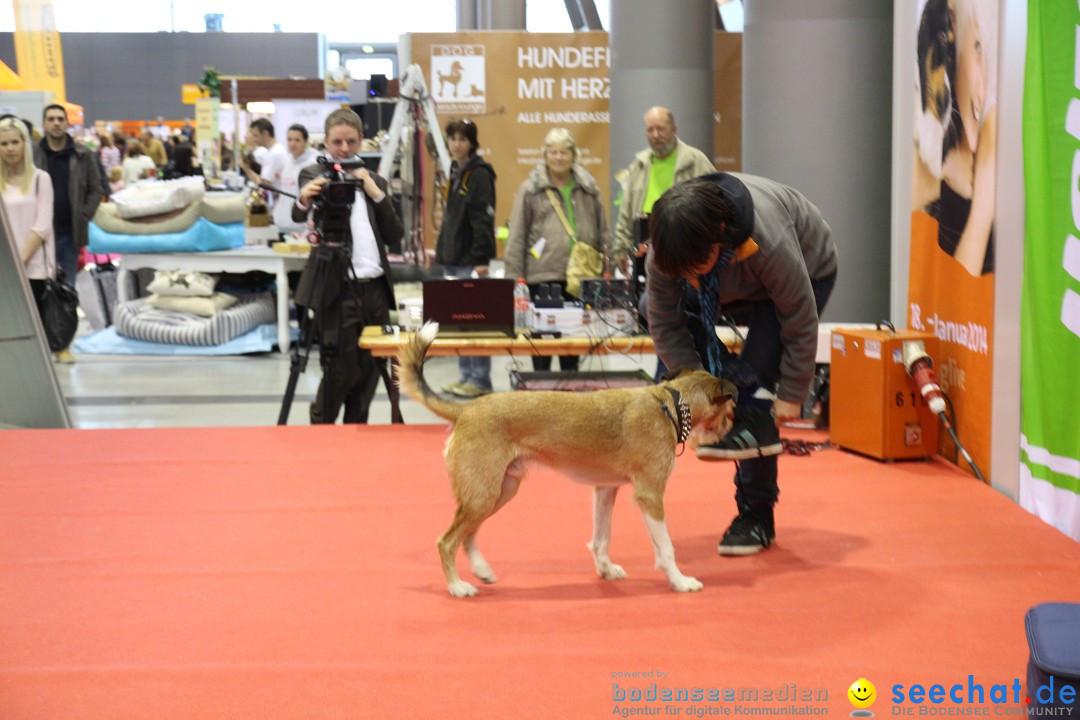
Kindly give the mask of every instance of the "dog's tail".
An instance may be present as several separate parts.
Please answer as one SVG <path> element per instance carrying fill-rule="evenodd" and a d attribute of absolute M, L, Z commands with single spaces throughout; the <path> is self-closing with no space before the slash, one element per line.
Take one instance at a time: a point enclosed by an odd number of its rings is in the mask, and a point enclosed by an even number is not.
<path fill-rule="evenodd" d="M 438 415 L 452 422 L 456 421 L 463 407 L 459 402 L 445 400 L 432 390 L 423 377 L 423 365 L 427 351 L 435 339 L 438 331 L 438 323 L 429 321 L 398 351 L 398 383 L 405 393 Z"/>

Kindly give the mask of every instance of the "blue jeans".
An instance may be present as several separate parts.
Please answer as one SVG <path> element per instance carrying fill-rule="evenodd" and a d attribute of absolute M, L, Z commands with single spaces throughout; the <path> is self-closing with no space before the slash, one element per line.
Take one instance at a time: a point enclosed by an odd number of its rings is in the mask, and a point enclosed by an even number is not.
<path fill-rule="evenodd" d="M 73 236 L 69 233 L 55 233 L 55 240 L 56 260 L 58 268 L 63 270 L 68 284 L 75 288 L 78 267 L 79 249 L 75 247 Z"/>
<path fill-rule="evenodd" d="M 723 308 L 739 323 L 748 325 L 746 342 L 738 358 L 753 369 L 761 387 L 773 392 L 780 377 L 780 364 L 783 352 L 783 346 L 780 336 L 781 329 L 774 304 L 769 299 L 746 304 L 736 308 Z M 737 466 L 734 480 L 736 489 L 735 498 L 739 508 L 750 506 L 775 505 L 779 494 L 777 475 L 778 455 L 741 461 Z M 832 292 L 836 279 L 835 275 L 811 283 L 819 316 Z M 703 329 L 697 318 L 688 313 L 688 324 L 695 339 L 695 344 L 700 357 L 706 357 Z M 747 393 L 740 387 L 740 404 L 751 404 L 752 387 Z"/>
<path fill-rule="evenodd" d="M 459 377 L 461 383 L 469 383 L 486 390 L 492 390 L 492 383 L 490 375 L 491 367 L 491 357 L 463 356 L 459 358 Z M 443 266 L 445 277 L 456 278 L 470 278 L 473 271 L 473 266 Z"/>

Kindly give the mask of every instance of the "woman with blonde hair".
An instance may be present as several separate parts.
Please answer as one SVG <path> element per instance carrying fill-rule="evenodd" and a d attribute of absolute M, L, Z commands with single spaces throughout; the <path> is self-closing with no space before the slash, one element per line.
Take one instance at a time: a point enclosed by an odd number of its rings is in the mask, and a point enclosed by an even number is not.
<path fill-rule="evenodd" d="M 547 133 L 543 147 L 543 157 L 517 191 L 512 208 L 505 262 L 506 278 L 524 278 L 534 299 L 539 295 L 542 284 L 555 289 L 555 297 L 570 300 L 574 299 L 566 291 L 566 273 L 572 245 L 582 241 L 607 256 L 609 237 L 603 204 L 596 181 L 578 162 L 578 149 L 570 132 L 564 128 L 555 128 Z M 578 366 L 578 356 L 560 356 L 560 370 L 575 371 Z M 533 367 L 537 370 L 550 370 L 551 357 L 533 357 Z"/>
<path fill-rule="evenodd" d="M 24 123 L 15 117 L 4 117 L 0 122 L 0 196 L 20 259 L 23 264 L 40 315 L 45 279 L 55 277 L 57 267 L 53 230 L 53 186 L 48 173 L 35 167 L 32 156 L 31 138 Z M 69 350 L 63 349 L 56 353 L 57 361 L 70 362 L 74 359 Z"/>

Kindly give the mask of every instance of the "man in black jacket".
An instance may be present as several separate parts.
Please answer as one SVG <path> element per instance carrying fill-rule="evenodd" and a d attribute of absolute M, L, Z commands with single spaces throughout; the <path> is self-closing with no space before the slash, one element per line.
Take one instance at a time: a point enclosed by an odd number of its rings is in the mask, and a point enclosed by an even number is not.
<path fill-rule="evenodd" d="M 451 176 L 446 192 L 446 205 L 436 247 L 436 259 L 447 276 L 461 278 L 488 276 L 488 263 L 495 255 L 494 223 L 495 217 L 495 170 L 477 155 L 478 141 L 477 125 L 468 119 L 453 119 L 446 126 L 447 143 L 452 160 Z M 459 359 L 459 381 L 443 387 L 458 397 L 472 398 L 491 392 L 490 357 L 463 357 Z"/>
<path fill-rule="evenodd" d="M 65 107 L 53 103 L 44 109 L 44 137 L 33 149 L 35 165 L 49 173 L 54 189 L 54 227 L 58 265 L 64 269 L 68 282 L 74 285 L 79 252 L 88 242 L 88 226 L 101 200 L 102 187 L 97 160 L 92 151 L 74 141 L 68 133 L 68 123 Z"/>
<path fill-rule="evenodd" d="M 314 307 L 320 335 L 320 359 L 324 372 L 316 398 L 310 409 L 311 424 L 334 424 L 343 405 L 345 423 L 367 423 L 370 405 L 380 376 L 380 366 L 369 352 L 358 347 L 359 336 L 364 326 L 389 324 L 389 311 L 395 302 L 386 245 L 400 242 L 405 231 L 391 204 L 386 181 L 364 168 L 349 171 L 362 185 L 353 204 L 345 247 L 354 276 L 341 264 L 321 289 L 314 288 L 315 268 L 311 262 L 304 270 L 296 294 L 297 303 L 310 308 L 315 298 L 320 298 L 320 307 Z M 325 122 L 325 145 L 333 160 L 345 161 L 356 157 L 363 136 L 361 118 L 351 110 L 343 108 L 330 113 Z M 312 164 L 301 171 L 299 177 L 300 192 L 292 212 L 294 221 L 306 222 L 315 199 L 329 179 L 322 176 L 322 166 Z"/>

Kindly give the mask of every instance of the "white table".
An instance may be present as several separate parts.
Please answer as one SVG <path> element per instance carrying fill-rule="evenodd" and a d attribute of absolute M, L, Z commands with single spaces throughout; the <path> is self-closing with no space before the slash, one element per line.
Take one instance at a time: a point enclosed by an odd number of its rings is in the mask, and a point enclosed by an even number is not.
<path fill-rule="evenodd" d="M 251 271 L 262 271 L 275 275 L 277 286 L 277 324 L 279 349 L 283 353 L 288 353 L 290 348 L 289 315 L 288 271 L 303 269 L 308 255 L 296 253 L 278 253 L 265 246 L 246 246 L 239 248 L 221 251 L 180 253 L 127 253 L 122 256 L 117 279 L 118 302 L 127 301 L 127 275 L 132 269 L 151 268 L 159 270 L 183 270 L 212 273 L 217 272 L 241 273 Z"/>

